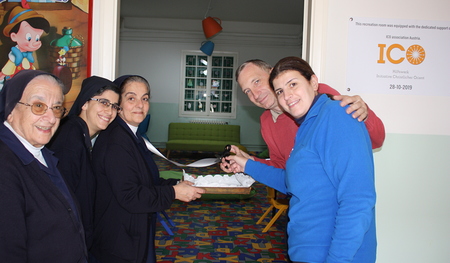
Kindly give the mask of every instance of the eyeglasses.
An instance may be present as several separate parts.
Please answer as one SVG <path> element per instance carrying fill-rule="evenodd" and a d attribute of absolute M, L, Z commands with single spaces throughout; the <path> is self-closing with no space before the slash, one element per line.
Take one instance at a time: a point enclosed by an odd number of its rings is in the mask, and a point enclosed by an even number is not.
<path fill-rule="evenodd" d="M 91 98 L 90 100 L 98 101 L 100 103 L 106 108 L 109 108 L 111 105 L 112 109 L 113 109 L 117 111 L 121 111 L 123 109 L 116 103 L 112 103 L 108 100 L 107 99 L 103 99 Z"/>
<path fill-rule="evenodd" d="M 56 118 L 62 118 L 66 112 L 66 108 L 62 106 L 58 106 L 48 107 L 45 103 L 39 102 L 38 102 L 31 104 L 20 102 L 16 102 L 19 104 L 20 104 L 31 107 L 31 110 L 33 114 L 38 115 L 43 115 L 46 113 L 47 109 L 51 109 Z"/>

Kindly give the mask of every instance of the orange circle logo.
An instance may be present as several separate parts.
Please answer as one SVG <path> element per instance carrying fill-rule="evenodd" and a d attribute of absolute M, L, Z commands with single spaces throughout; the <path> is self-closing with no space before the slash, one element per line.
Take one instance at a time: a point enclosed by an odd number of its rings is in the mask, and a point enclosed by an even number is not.
<path fill-rule="evenodd" d="M 409 47 L 406 52 L 406 57 L 409 62 L 414 65 L 416 65 L 420 64 L 424 61 L 425 57 L 425 50 L 419 45 L 413 45 Z"/>

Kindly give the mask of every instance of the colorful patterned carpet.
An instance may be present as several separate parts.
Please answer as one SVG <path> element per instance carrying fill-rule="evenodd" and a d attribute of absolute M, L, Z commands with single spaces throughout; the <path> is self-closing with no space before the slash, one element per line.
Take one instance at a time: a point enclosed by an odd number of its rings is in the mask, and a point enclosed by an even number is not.
<path fill-rule="evenodd" d="M 238 199 L 231 199 L 229 195 L 221 196 L 209 195 L 190 203 L 175 201 L 170 210 L 165 210 L 175 226 L 170 228 L 174 235 L 170 235 L 160 223 L 157 224 L 156 243 L 157 262 L 167 263 L 171 262 L 180 263 L 189 262 L 193 263 L 226 262 L 287 262 L 285 230 L 287 217 L 284 215 L 278 219 L 268 232 L 262 233 L 263 229 L 269 220 L 268 216 L 261 225 L 256 225 L 257 221 L 268 207 L 266 195 L 266 187 L 259 183 L 255 183 L 251 194 L 245 199 L 241 196 L 234 196 Z M 214 157 L 213 153 L 199 153 L 175 152 L 170 155 L 172 160 L 180 163 L 187 164 L 199 159 Z M 189 168 L 185 169 L 187 173 L 200 175 L 211 174 L 223 174 L 217 164 L 206 168 Z M 182 171 L 182 169 L 158 157 L 154 156 L 160 171 Z"/>

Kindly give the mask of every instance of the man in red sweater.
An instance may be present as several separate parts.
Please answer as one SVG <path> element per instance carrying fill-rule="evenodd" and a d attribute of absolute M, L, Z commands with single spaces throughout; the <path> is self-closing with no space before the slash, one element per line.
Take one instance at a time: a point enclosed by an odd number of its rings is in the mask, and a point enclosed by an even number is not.
<path fill-rule="evenodd" d="M 264 61 L 255 59 L 244 62 L 236 71 L 236 79 L 242 90 L 256 106 L 266 109 L 260 118 L 261 131 L 262 136 L 268 147 L 269 151 L 270 159 L 263 159 L 251 156 L 240 150 L 236 147 L 232 147 L 236 153 L 244 155 L 251 159 L 279 168 L 285 168 L 285 164 L 293 146 L 298 126 L 291 116 L 283 112 L 279 105 L 275 94 L 269 84 L 269 75 L 272 67 Z M 341 95 L 336 90 L 325 84 L 319 84 L 319 93 L 324 93 L 334 95 L 333 99 L 341 101 L 341 106 L 345 106 L 351 104 L 347 109 L 347 113 L 359 121 L 364 121 L 372 142 L 372 148 L 375 149 L 381 147 L 385 138 L 385 132 L 383 123 L 358 95 L 353 96 Z M 220 167 L 226 172 L 231 172 L 227 164 L 224 160 Z"/>

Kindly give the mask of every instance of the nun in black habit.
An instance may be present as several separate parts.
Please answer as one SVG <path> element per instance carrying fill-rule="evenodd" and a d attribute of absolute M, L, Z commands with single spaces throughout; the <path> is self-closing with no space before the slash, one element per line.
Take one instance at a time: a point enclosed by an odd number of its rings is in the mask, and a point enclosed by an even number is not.
<path fill-rule="evenodd" d="M 0 256 L 1 262 L 72 262 L 87 263 L 87 252 L 85 244 L 84 232 L 80 217 L 78 205 L 72 193 L 68 188 L 56 166 L 58 161 L 45 146 L 50 140 L 56 130 L 65 111 L 63 105 L 63 92 L 64 86 L 60 80 L 51 74 L 36 70 L 22 70 L 11 79 L 7 81 L 0 94 L 0 166 Z"/>
<path fill-rule="evenodd" d="M 91 160 L 92 140 L 100 131 L 105 129 L 114 119 L 120 109 L 119 104 L 119 91 L 117 86 L 109 80 L 96 76 L 92 76 L 84 80 L 79 94 L 72 106 L 67 117 L 62 120 L 62 124 L 49 144 L 49 148 L 53 151 L 59 160 L 58 167 L 67 183 L 69 187 L 74 193 L 80 204 L 82 220 L 85 230 L 86 244 L 89 249 L 92 244 L 94 203 L 96 187 L 96 181 L 93 170 Z"/>
<path fill-rule="evenodd" d="M 177 184 L 177 180 L 172 179 L 166 180 L 159 177 L 159 172 L 150 152 L 138 131 L 138 126 L 145 118 L 149 110 L 150 88 L 148 82 L 143 77 L 127 75 L 113 81 L 120 87 L 122 111 L 106 130 L 100 133 L 93 149 L 93 164 L 95 173 L 97 177 L 97 196 L 95 206 L 95 217 L 94 240 L 91 251 L 97 260 L 103 263 L 123 263 L 127 262 L 144 263 L 152 263 L 156 262 L 155 248 L 154 244 L 156 220 L 156 213 L 169 208 L 175 199 L 187 202 L 200 198 L 205 191 L 200 188 L 193 187 L 191 182 L 184 181 Z"/>

